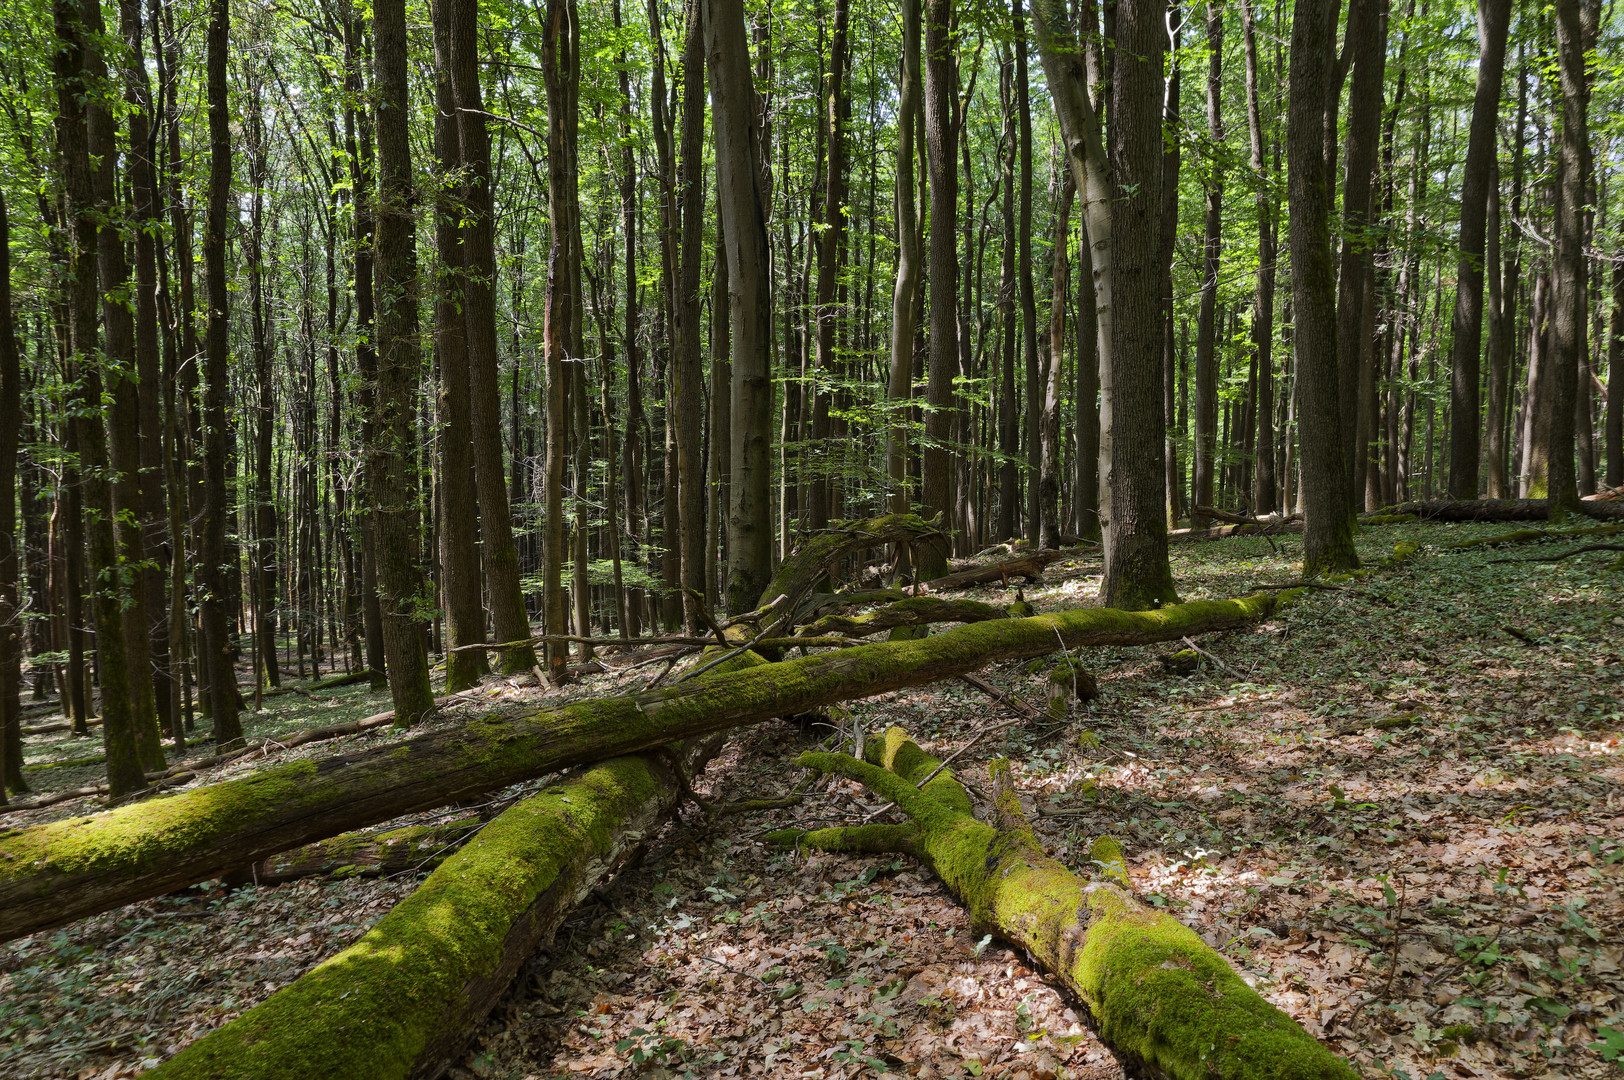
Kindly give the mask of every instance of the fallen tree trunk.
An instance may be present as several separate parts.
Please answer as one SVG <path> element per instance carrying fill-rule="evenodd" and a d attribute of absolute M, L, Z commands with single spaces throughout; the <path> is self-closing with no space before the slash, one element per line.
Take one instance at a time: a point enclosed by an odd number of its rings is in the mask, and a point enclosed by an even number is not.
<path fill-rule="evenodd" d="M 1052 563 L 1081 553 L 1049 549 L 1045 549 L 1000 562 L 969 569 L 937 578 L 922 584 L 921 588 L 930 592 L 940 592 L 973 587 L 977 585 L 1001 582 L 1007 587 L 1011 581 L 1019 579 L 1029 582 L 1041 582 L 1043 571 Z"/>
<path fill-rule="evenodd" d="M 1549 501 L 1545 499 L 1481 499 L 1477 500 L 1434 500 L 1405 502 L 1387 511 L 1399 514 L 1413 514 L 1424 520 L 1459 522 L 1474 521 L 1549 521 Z M 1600 520 L 1624 519 L 1624 500 L 1587 499 L 1579 501 L 1578 513 Z"/>
<path fill-rule="evenodd" d="M 900 600 L 868 613 L 857 615 L 834 614 L 826 615 L 800 629 L 798 636 L 807 637 L 838 633 L 850 637 L 865 637 L 898 627 L 950 622 L 972 623 L 1009 618 L 1009 613 L 1000 607 L 971 600 L 947 600 L 927 595 Z"/>
<path fill-rule="evenodd" d="M 866 745 L 867 763 L 844 754 L 805 753 L 799 759 L 802 766 L 849 777 L 895 803 L 910 819 L 909 825 L 874 825 L 796 835 L 792 830 L 773 834 L 778 843 L 866 853 L 903 852 L 919 856 L 969 910 L 974 933 L 993 932 L 1021 948 L 1082 1002 L 1098 1035 L 1135 1073 L 1181 1080 L 1354 1080 L 1355 1071 L 1252 989 L 1196 933 L 1171 916 L 1139 904 L 1124 886 L 1126 875 L 1114 843 L 1095 847 L 1102 866 L 1094 881 L 1085 880 L 1047 856 L 1025 820 L 1012 787 L 1007 761 L 994 762 L 994 824 L 975 821 L 964 789 L 938 759 L 926 755 L 897 727 Z"/>
<path fill-rule="evenodd" d="M 415 812 L 434 808 L 571 766 L 654 748 L 684 738 L 953 677 L 999 660 L 1032 658 L 1064 648 L 1147 644 L 1242 626 L 1269 616 L 1295 591 L 1224 601 L 1199 601 L 1140 613 L 1095 608 L 961 626 L 925 639 L 860 646 L 692 681 L 652 693 L 579 702 L 516 719 L 485 717 L 394 743 L 323 759 L 284 763 L 248 776 L 89 816 L 34 826 L 0 836 L 0 941 L 15 938 L 220 875 L 284 850 Z"/>
<path fill-rule="evenodd" d="M 40 725 L 20 727 L 21 734 L 25 736 L 45 734 L 68 730 L 74 726 L 71 720 L 63 720 Z M 86 720 L 86 726 L 100 726 L 101 718 L 97 717 Z"/>
<path fill-rule="evenodd" d="M 1613 523 L 1581 528 L 1555 530 L 1533 529 L 1519 529 L 1487 537 L 1481 537 L 1457 541 L 1444 546 L 1446 550 L 1461 550 L 1482 546 L 1500 546 L 1586 536 L 1609 536 L 1624 533 L 1624 523 Z"/>
<path fill-rule="evenodd" d="M 1267 536 L 1282 535 L 1302 532 L 1305 526 L 1299 521 L 1283 521 L 1270 523 L 1258 523 L 1228 524 L 1207 528 L 1170 530 L 1167 536 L 1170 543 L 1216 540 L 1236 536 Z"/>
<path fill-rule="evenodd" d="M 434 869 L 484 824 L 478 816 L 469 816 L 441 825 L 411 826 L 383 831 L 348 833 L 272 856 L 228 877 L 231 884 L 254 883 L 265 887 L 313 876 L 372 876 Z"/>
<path fill-rule="evenodd" d="M 687 773 L 715 752 L 721 736 L 693 741 L 680 755 L 644 754 L 614 758 L 519 802 L 486 826 L 355 944 L 330 958 L 234 1021 L 194 1042 L 146 1076 L 179 1080 L 231 1077 L 361 1080 L 438 1077 L 462 1055 L 478 1021 L 487 1015 L 530 953 L 550 939 L 570 909 L 635 855 L 674 810 L 687 786 Z"/>
<path fill-rule="evenodd" d="M 289 686 L 266 689 L 261 692 L 261 697 L 270 697 L 288 693 L 303 693 L 346 686 L 370 680 L 371 672 L 367 669 L 361 669 L 357 671 L 336 675 L 301 686 Z"/>

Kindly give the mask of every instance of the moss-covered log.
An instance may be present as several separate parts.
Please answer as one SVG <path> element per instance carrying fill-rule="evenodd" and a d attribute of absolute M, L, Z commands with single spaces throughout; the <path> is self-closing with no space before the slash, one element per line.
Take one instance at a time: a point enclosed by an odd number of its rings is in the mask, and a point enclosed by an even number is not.
<path fill-rule="evenodd" d="M 925 582 L 922 587 L 931 592 L 944 592 L 998 582 L 1007 586 L 1017 580 L 1032 582 L 1041 581 L 1044 570 L 1052 563 L 1089 552 L 1044 549 L 992 564 L 970 568 Z"/>
<path fill-rule="evenodd" d="M 1549 501 L 1545 499 L 1480 499 L 1476 500 L 1435 500 L 1406 502 L 1390 509 L 1391 513 L 1412 514 L 1423 520 L 1453 522 L 1482 521 L 1543 521 L 1549 519 Z M 1607 500 L 1591 499 L 1580 501 L 1577 508 L 1582 515 L 1601 520 L 1624 519 L 1624 500 Z"/>
<path fill-rule="evenodd" d="M 1009 614 L 1004 608 L 972 600 L 948 600 L 931 596 L 920 596 L 900 600 L 864 614 L 852 615 L 837 613 L 826 615 L 802 628 L 797 636 L 809 637 L 831 634 L 842 634 L 848 637 L 865 637 L 902 626 L 915 626 L 950 622 L 973 623 L 1008 618 Z"/>
<path fill-rule="evenodd" d="M 912 820 L 909 826 L 885 826 L 899 842 L 887 849 L 887 834 L 857 830 L 825 830 L 800 836 L 775 834 L 775 839 L 830 850 L 915 852 L 969 909 L 976 933 L 993 932 L 1021 948 L 1083 1003 L 1100 1038 L 1136 1072 L 1176 1080 L 1354 1080 L 1355 1071 L 1252 989 L 1195 932 L 1167 914 L 1140 905 L 1123 885 L 1126 870 L 1114 845 L 1097 845 L 1091 881 L 1047 856 L 1024 819 L 1010 783 L 1007 762 L 994 764 L 994 825 L 973 819 L 961 785 L 895 727 L 866 747 L 872 764 L 841 754 L 803 754 L 801 765 L 853 778 L 894 803 Z M 920 788 L 917 781 L 934 772 L 936 777 Z"/>
<path fill-rule="evenodd" d="M 272 856 L 232 876 L 233 883 L 253 882 L 260 885 L 274 885 L 311 876 L 371 876 L 434 869 L 484 824 L 478 816 L 466 816 L 445 824 L 402 827 L 388 830 L 347 833 Z"/>
<path fill-rule="evenodd" d="M 687 781 L 676 774 L 710 755 L 720 739 L 704 739 L 690 746 L 681 763 L 666 754 L 631 755 L 607 761 L 518 803 L 491 822 L 355 944 L 327 960 L 244 1015 L 192 1044 L 146 1076 L 171 1080 L 217 1080 L 221 1078 L 359 1080 L 440 1076 L 464 1051 L 476 1023 L 488 1014 L 529 954 L 549 940 L 569 910 L 630 858 L 675 808 Z"/>
<path fill-rule="evenodd" d="M 941 533 L 933 526 L 914 514 L 893 514 L 866 520 L 838 523 L 801 541 L 794 552 L 781 564 L 763 593 L 760 603 L 768 606 L 784 596 L 793 604 L 846 556 L 860 550 L 897 543 L 912 543 Z"/>
<path fill-rule="evenodd" d="M 368 750 L 274 766 L 256 774 L 89 816 L 0 833 L 0 941 L 44 929 L 232 871 L 280 851 L 485 793 L 563 768 L 654 748 L 684 738 L 953 677 L 999 660 L 1029 658 L 1086 646 L 1147 644 L 1239 627 L 1269 616 L 1296 591 L 1223 601 L 1199 601 L 1141 613 L 1093 608 L 962 626 L 919 640 L 866 645 L 695 680 L 662 691 L 575 703 L 517 719 L 489 716 Z"/>

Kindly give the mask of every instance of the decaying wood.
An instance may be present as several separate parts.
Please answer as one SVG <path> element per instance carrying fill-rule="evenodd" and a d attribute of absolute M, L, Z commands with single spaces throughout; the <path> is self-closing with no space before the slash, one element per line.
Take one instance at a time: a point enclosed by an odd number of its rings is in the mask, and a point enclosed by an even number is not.
<path fill-rule="evenodd" d="M 1146 644 L 1243 626 L 1268 617 L 1295 592 L 1222 601 L 1202 601 L 1133 613 L 1094 608 L 960 626 L 921 640 L 860 646 L 696 680 L 657 692 L 578 702 L 517 718 L 483 717 L 398 742 L 318 760 L 289 762 L 243 777 L 87 817 L 34 826 L 0 836 L 0 940 L 7 940 L 220 875 L 290 848 L 486 793 L 571 766 L 642 751 L 685 738 L 953 677 L 996 661 L 1049 655 L 1058 648 Z"/>
<path fill-rule="evenodd" d="M 924 582 L 921 589 L 934 593 L 973 587 L 979 585 L 1000 582 L 1006 586 L 1018 579 L 1029 582 L 1041 582 L 1043 572 L 1051 563 L 1070 557 L 1076 557 L 1080 552 L 1051 549 L 1044 549 L 985 566 L 975 567 Z"/>
<path fill-rule="evenodd" d="M 1544 521 L 1549 519 L 1549 501 L 1545 499 L 1481 499 L 1477 500 L 1435 500 L 1407 502 L 1390 509 L 1392 513 L 1413 514 L 1424 520 L 1443 521 Z M 1624 500 L 1606 499 L 1582 499 L 1578 505 L 1578 511 L 1586 516 L 1597 519 L 1624 519 Z"/>
<path fill-rule="evenodd" d="M 781 844 L 866 853 L 902 852 L 917 855 L 969 910 L 974 933 L 992 932 L 1017 946 L 1064 985 L 1085 1006 L 1090 1024 L 1134 1073 L 1163 1078 L 1220 1077 L 1235 1080 L 1354 1080 L 1354 1070 L 1251 988 L 1195 932 L 1168 914 L 1143 906 L 1132 897 L 1118 844 L 1096 844 L 1092 881 L 1046 855 L 1027 822 L 1012 784 L 1008 761 L 993 762 L 992 822 L 976 821 L 961 783 L 896 727 L 868 742 L 864 762 L 844 754 L 806 753 L 799 760 L 803 766 L 852 778 L 895 804 L 911 819 L 907 825 L 773 834 Z"/>
<path fill-rule="evenodd" d="M 902 626 L 915 626 L 949 622 L 973 623 L 1008 618 L 1010 614 L 1000 607 L 971 600 L 945 600 L 938 597 L 921 596 L 899 600 L 872 612 L 859 615 L 832 614 L 824 616 L 802 628 L 798 636 L 808 637 L 836 633 L 851 637 L 864 637 Z"/>
<path fill-rule="evenodd" d="M 1215 540 L 1236 536 L 1270 536 L 1300 533 L 1304 527 L 1301 521 L 1281 521 L 1268 523 L 1227 524 L 1208 528 L 1171 530 L 1168 535 L 1169 543 L 1176 543 Z"/>

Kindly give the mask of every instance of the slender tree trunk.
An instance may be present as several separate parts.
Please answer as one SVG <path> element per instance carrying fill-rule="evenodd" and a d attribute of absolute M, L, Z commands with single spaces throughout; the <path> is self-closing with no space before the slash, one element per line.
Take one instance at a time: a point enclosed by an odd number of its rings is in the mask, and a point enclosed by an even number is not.
<path fill-rule="evenodd" d="M 19 721 L 21 664 L 23 645 L 19 603 L 19 549 L 15 498 L 0 498 L 0 805 L 5 802 L 5 785 L 15 767 L 10 759 L 14 749 L 5 734 Z M 0 491 L 13 492 L 17 478 L 17 461 L 22 422 L 21 399 L 21 365 L 12 307 L 10 237 L 9 219 L 4 198 L 0 193 Z"/>
<path fill-rule="evenodd" d="M 1215 499 L 1218 358 L 1216 350 L 1217 324 L 1217 280 L 1221 262 L 1223 182 L 1220 163 L 1215 159 L 1204 182 L 1205 205 L 1202 276 L 1195 359 L 1194 503 L 1198 506 L 1213 506 Z M 1210 0 L 1207 6 L 1207 43 L 1208 53 L 1207 106 L 1208 136 L 1214 146 L 1223 146 L 1224 132 L 1221 113 L 1222 91 L 1223 16 L 1220 5 Z M 1206 528 L 1209 518 L 1192 511 L 1191 523 L 1194 528 Z"/>
<path fill-rule="evenodd" d="M 1478 0 L 1477 11 L 1479 52 L 1475 91 L 1462 183 L 1459 250 L 1456 274 L 1457 286 L 1452 325 L 1450 451 L 1448 489 L 1452 499 L 1474 499 L 1478 497 L 1480 430 L 1479 384 L 1486 221 L 1490 186 L 1494 179 L 1493 161 L 1497 153 L 1495 124 L 1499 109 L 1505 50 L 1511 14 L 1511 0 Z"/>
<path fill-rule="evenodd" d="M 496 642 L 527 642 L 502 651 L 503 673 L 528 671 L 536 665 L 535 651 L 528 643 L 530 628 L 519 580 L 519 568 L 503 462 L 501 412 L 494 299 L 495 267 L 491 152 L 479 76 L 478 0 L 443 0 L 449 8 L 451 73 L 463 162 L 469 181 L 463 193 L 464 296 L 470 378 L 470 402 L 483 563 Z"/>
<path fill-rule="evenodd" d="M 1257 365 L 1258 403 L 1257 407 L 1256 480 L 1253 509 L 1259 515 L 1272 513 L 1278 507 L 1275 462 L 1273 343 L 1274 299 L 1278 237 L 1274 199 L 1264 182 L 1265 148 L 1259 94 L 1259 77 L 1254 18 L 1249 0 L 1241 0 L 1246 76 L 1246 93 L 1251 167 L 1255 175 L 1259 241 L 1255 299 L 1251 322 L 1251 342 Z"/>
<path fill-rule="evenodd" d="M 1608 372 L 1606 421 L 1606 450 L 1605 483 L 1610 487 L 1624 486 L 1624 399 L 1624 352 L 1624 262 L 1614 263 L 1611 283 L 1612 305 L 1608 337 Z"/>
<path fill-rule="evenodd" d="M 1041 472 L 1039 480 L 1042 516 L 1042 547 L 1059 548 L 1062 544 L 1062 519 L 1060 514 L 1061 458 L 1060 400 L 1062 392 L 1062 372 L 1065 353 L 1066 305 L 1069 289 L 1068 241 L 1070 234 L 1070 217 L 1076 189 L 1068 171 L 1063 177 L 1053 232 L 1051 305 L 1047 357 L 1043 372 L 1043 395 L 1041 421 Z"/>
<path fill-rule="evenodd" d="M 1360 394 L 1365 266 L 1371 262 L 1373 243 L 1366 233 L 1375 218 L 1371 211 L 1380 136 L 1387 30 L 1387 0 L 1351 0 L 1347 32 L 1347 54 L 1352 66 L 1343 183 L 1342 245 L 1337 283 L 1336 340 L 1339 383 L 1339 420 L 1342 426 L 1344 468 L 1348 473 L 1347 494 L 1353 500 L 1363 489 L 1372 417 L 1366 416 Z"/>
<path fill-rule="evenodd" d="M 911 400 L 915 327 L 914 318 L 919 289 L 920 261 L 919 222 L 915 205 L 915 130 L 921 106 L 920 66 L 921 0 L 902 0 L 902 54 L 899 69 L 895 203 L 898 254 L 895 286 L 893 291 L 890 354 L 887 394 L 892 410 L 887 428 L 887 466 L 891 489 L 891 510 L 901 513 L 909 510 L 907 415 L 901 403 Z"/>
<path fill-rule="evenodd" d="M 266 133 L 260 102 L 263 87 L 256 83 L 247 88 L 248 103 L 244 126 L 247 140 L 250 198 L 249 226 L 244 244 L 249 280 L 249 321 L 257 402 L 253 412 L 253 469 L 249 498 L 253 535 L 249 554 L 254 596 L 254 632 L 259 669 L 254 672 L 256 699 L 262 685 L 280 686 L 280 674 L 277 659 L 277 514 L 272 482 L 273 427 L 275 408 L 271 348 L 268 341 L 265 290 L 265 222 L 263 193 L 268 171 Z"/>
<path fill-rule="evenodd" d="M 1183 492 L 1179 477 L 1181 471 L 1178 453 L 1177 402 L 1177 350 L 1175 340 L 1174 298 L 1172 269 L 1176 250 L 1177 229 L 1165 226 L 1162 230 L 1159 263 L 1163 343 L 1163 435 L 1167 520 L 1171 528 L 1184 515 Z M 1161 213 L 1163 222 L 1177 222 L 1178 182 L 1182 161 L 1179 134 L 1181 122 L 1181 72 L 1177 56 L 1182 40 L 1182 16 L 1175 4 L 1170 12 L 1169 22 L 1172 27 L 1170 71 L 1165 94 L 1163 177 Z"/>
<path fill-rule="evenodd" d="M 724 224 L 729 269 L 732 346 L 732 453 L 729 472 L 727 607 L 732 613 L 752 609 L 770 577 L 772 536 L 771 491 L 772 336 L 769 250 L 766 231 L 767 163 L 745 29 L 742 0 L 705 0 L 707 49 L 716 151 L 720 215 Z"/>
<path fill-rule="evenodd" d="M 1002 540 L 1015 538 L 1019 517 L 1020 441 L 1020 405 L 1017 397 L 1016 358 L 1019 336 L 1016 320 L 1016 268 L 1015 160 L 1019 153 L 1016 145 L 1013 61 L 1007 55 L 1001 65 L 1000 95 L 1003 112 L 997 189 L 1001 190 L 1002 244 L 997 300 L 999 371 L 998 416 L 998 449 L 1003 458 L 999 464 L 999 507 L 996 538 Z"/>
<path fill-rule="evenodd" d="M 1588 126 L 1588 108 L 1591 91 L 1585 56 L 1594 48 L 1599 29 L 1600 7 L 1598 0 L 1558 0 L 1554 8 L 1558 46 L 1562 117 L 1555 213 L 1555 253 L 1553 258 L 1549 493 L 1552 520 L 1557 520 L 1578 507 L 1578 493 L 1575 466 L 1575 417 L 1580 369 L 1588 352 L 1588 295 L 1585 251 L 1585 208 L 1590 204 L 1592 156 Z"/>
<path fill-rule="evenodd" d="M 1343 445 L 1338 384 L 1335 291 L 1330 244 L 1330 206 L 1323 149 L 1327 73 L 1323 62 L 1333 30 L 1331 0 L 1298 0 L 1293 13 L 1287 139 L 1290 240 L 1293 269 L 1293 346 L 1301 399 L 1302 494 L 1305 505 L 1305 575 L 1357 567 L 1354 543 L 1354 517 Z"/>
<path fill-rule="evenodd" d="M 703 333 L 701 317 L 701 296 L 706 190 L 704 171 L 705 95 L 704 0 L 690 0 L 683 63 L 683 101 L 679 183 L 681 239 L 678 291 L 678 346 L 674 361 L 678 490 L 680 505 L 680 567 L 685 623 L 690 633 L 703 630 L 697 604 L 705 595 L 707 495 L 705 483 Z"/>
<path fill-rule="evenodd" d="M 420 612 L 431 603 L 418 553 L 420 530 L 416 485 L 415 403 L 421 377 L 418 312 L 420 291 L 412 207 L 415 200 L 409 134 L 408 63 L 405 0 L 375 0 L 373 11 L 379 188 L 376 206 L 376 249 L 374 266 L 379 300 L 377 315 L 377 379 L 373 415 L 373 442 L 366 447 L 365 468 L 372 501 L 369 524 L 373 532 L 389 685 L 399 727 L 412 726 L 434 712 Z"/>
<path fill-rule="evenodd" d="M 85 593 L 93 611 L 103 727 L 110 793 L 116 798 L 146 787 L 127 667 L 124 622 L 117 589 L 119 555 L 114 532 L 114 510 L 103 416 L 103 355 L 98 334 L 98 239 L 107 208 L 98 206 L 90 158 L 93 147 L 112 148 L 98 139 L 97 127 L 111 122 L 93 89 L 102 71 L 92 35 L 101 28 L 70 0 L 59 0 L 53 11 L 57 44 L 54 61 L 59 108 L 57 139 L 70 229 L 68 258 L 71 271 L 68 318 L 71 346 L 70 379 L 75 379 L 73 429 L 80 468 L 78 484 L 85 503 L 84 539 L 89 587 Z"/>
<path fill-rule="evenodd" d="M 459 233 L 461 209 L 454 195 L 463 165 L 452 77 L 450 0 L 435 0 L 433 11 L 435 70 L 434 143 L 438 189 L 433 208 L 438 262 L 435 298 L 435 344 L 440 380 L 438 395 L 440 426 L 436 441 L 441 485 L 439 552 L 446 625 L 446 689 L 451 694 L 477 684 L 488 669 L 484 650 L 464 648 L 487 642 L 479 556 L 479 510 L 474 469 L 468 350 L 463 290 L 464 256 Z"/>
<path fill-rule="evenodd" d="M 1042 518 L 1042 424 L 1045 381 L 1039 370 L 1036 307 L 1031 247 L 1032 225 L 1032 124 L 1029 89 L 1026 21 L 1021 0 L 1013 0 L 1015 78 L 1015 103 L 1019 150 L 1017 249 L 1017 269 L 1022 322 L 1023 368 L 1025 376 L 1027 417 L 1025 447 L 1028 481 L 1026 536 L 1035 543 L 1039 540 L 1045 527 Z M 1051 527 L 1058 536 L 1058 523 Z"/>

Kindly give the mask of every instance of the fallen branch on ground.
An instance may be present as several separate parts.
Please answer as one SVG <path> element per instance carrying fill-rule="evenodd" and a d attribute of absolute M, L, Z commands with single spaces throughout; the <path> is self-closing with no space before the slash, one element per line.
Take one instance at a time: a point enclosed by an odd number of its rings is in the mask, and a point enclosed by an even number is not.
<path fill-rule="evenodd" d="M 1489 560 L 1490 564 L 1513 563 L 1534 563 L 1557 562 L 1579 554 L 1596 551 L 1624 551 L 1624 545 L 1616 544 L 1589 544 L 1552 556 L 1540 556 L 1515 559 L 1497 559 Z"/>
<path fill-rule="evenodd" d="M 1005 760 L 992 763 L 994 822 L 975 821 L 963 788 L 948 770 L 918 788 L 914 781 L 941 768 L 897 727 L 867 743 L 867 763 L 843 754 L 805 753 L 798 759 L 803 766 L 855 780 L 893 802 L 911 819 L 908 824 L 772 834 L 780 845 L 868 853 L 905 852 L 919 856 L 969 910 L 973 933 L 993 932 L 1022 949 L 1081 1001 L 1098 1036 L 1135 1070 L 1152 1076 L 1241 1080 L 1354 1080 L 1355 1071 L 1250 987 L 1195 932 L 1170 915 L 1140 905 L 1122 883 L 1126 875 L 1117 845 L 1099 845 L 1100 874 L 1093 882 L 1080 877 L 1043 852 L 1020 807 Z"/>

